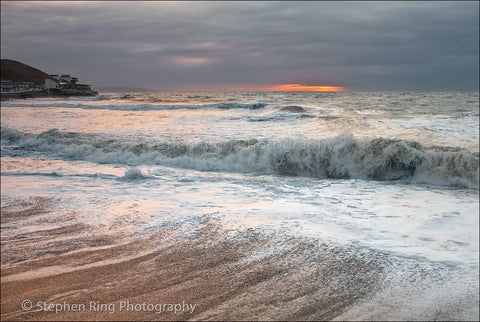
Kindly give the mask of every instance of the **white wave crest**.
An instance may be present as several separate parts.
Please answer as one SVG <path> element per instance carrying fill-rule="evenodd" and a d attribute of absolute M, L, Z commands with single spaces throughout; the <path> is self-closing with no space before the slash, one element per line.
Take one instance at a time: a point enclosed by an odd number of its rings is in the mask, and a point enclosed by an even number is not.
<path fill-rule="evenodd" d="M 99 163 L 125 164 L 133 166 L 144 165 L 161 165 L 194 169 L 202 171 L 218 171 L 265 174 L 275 174 L 324 178 L 349 178 L 383 180 L 405 180 L 421 183 L 477 188 L 479 184 L 479 156 L 464 149 L 444 146 L 426 147 L 414 141 L 385 139 L 359 140 L 350 134 L 319 140 L 293 140 L 273 141 L 252 139 L 248 140 L 232 140 L 219 143 L 203 142 L 188 144 L 180 142 L 165 142 L 127 141 L 120 139 L 102 139 L 91 135 L 50 130 L 37 135 L 19 132 L 2 126 L 1 135 L 4 148 L 24 149 L 55 154 L 60 157 Z"/>

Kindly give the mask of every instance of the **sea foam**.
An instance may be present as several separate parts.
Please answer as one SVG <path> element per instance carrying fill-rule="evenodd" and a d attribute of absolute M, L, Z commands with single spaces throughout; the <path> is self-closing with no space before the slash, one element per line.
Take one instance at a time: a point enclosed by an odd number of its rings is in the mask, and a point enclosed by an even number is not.
<path fill-rule="evenodd" d="M 479 187 L 479 156 L 465 149 L 442 146 L 428 147 L 414 141 L 379 138 L 367 140 L 360 140 L 349 134 L 317 140 L 283 140 L 279 141 L 250 139 L 246 140 L 231 140 L 218 143 L 201 141 L 195 143 L 148 141 L 140 139 L 129 141 L 121 138 L 109 139 L 92 135 L 60 131 L 54 129 L 37 134 L 24 133 L 2 126 L 1 135 L 4 148 L 26 149 L 41 152 L 55 154 L 59 157 L 101 163 L 123 164 L 133 166 L 142 165 L 161 165 L 207 171 L 218 171 L 263 174 L 274 174 L 323 178 L 383 180 L 406 180 L 417 183 L 475 188 Z"/>

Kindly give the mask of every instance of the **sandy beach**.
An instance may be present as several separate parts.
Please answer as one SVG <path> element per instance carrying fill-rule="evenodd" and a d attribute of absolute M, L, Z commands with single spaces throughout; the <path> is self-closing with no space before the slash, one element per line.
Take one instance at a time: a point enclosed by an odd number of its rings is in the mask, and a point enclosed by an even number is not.
<path fill-rule="evenodd" d="M 1 288 L 2 320 L 224 320 L 320 320 L 333 319 L 358 300 L 369 295 L 382 273 L 380 259 L 358 254 L 345 255 L 344 250 L 291 238 L 290 247 L 283 247 L 279 253 L 275 249 L 275 241 L 252 232 L 235 242 L 224 239 L 214 222 L 207 222 L 195 238 L 174 243 L 170 239 L 174 231 L 160 231 L 147 239 L 119 245 L 101 238 L 77 240 L 73 243 L 68 243 L 69 238 L 90 228 L 84 225 L 68 226 L 31 235 L 23 235 L 10 239 L 2 237 L 2 272 Z M 2 209 L 2 222 L 11 224 L 18 220 L 48 212 L 54 202 L 48 199 L 34 198 L 12 205 L 7 203 Z M 256 258 L 255 253 L 269 248 L 273 251 L 268 255 Z M 64 243 L 47 242 L 60 236 L 66 238 Z"/>

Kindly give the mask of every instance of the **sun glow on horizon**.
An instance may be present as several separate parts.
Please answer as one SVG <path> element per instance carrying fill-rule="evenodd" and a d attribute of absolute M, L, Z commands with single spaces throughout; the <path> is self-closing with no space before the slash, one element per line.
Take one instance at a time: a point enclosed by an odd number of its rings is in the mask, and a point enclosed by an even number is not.
<path fill-rule="evenodd" d="M 267 87 L 266 90 L 271 91 L 300 91 L 321 92 L 335 92 L 344 91 L 348 90 L 344 87 L 336 86 L 324 86 L 316 85 L 296 84 L 278 84 L 280 85 L 270 86 L 272 87 Z"/>
<path fill-rule="evenodd" d="M 230 84 L 226 83 L 224 84 L 201 84 L 203 85 L 195 84 L 185 85 L 181 87 L 167 89 L 172 91 L 181 90 L 195 92 L 214 91 L 254 92 L 270 92 L 268 91 L 277 92 L 317 92 L 336 92 L 349 91 L 350 89 L 346 87 L 334 86 L 313 85 L 297 84 L 281 84 L 275 85 L 245 84 Z"/>

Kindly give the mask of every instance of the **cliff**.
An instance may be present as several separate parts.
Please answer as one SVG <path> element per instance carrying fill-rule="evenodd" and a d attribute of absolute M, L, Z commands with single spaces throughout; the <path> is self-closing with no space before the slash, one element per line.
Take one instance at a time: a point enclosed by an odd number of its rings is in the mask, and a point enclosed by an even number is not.
<path fill-rule="evenodd" d="M 1 80 L 9 80 L 18 81 L 33 82 L 39 85 L 44 85 L 46 77 L 47 79 L 49 75 L 46 73 L 30 66 L 13 60 L 7 59 L 1 59 L 0 72 Z"/>

